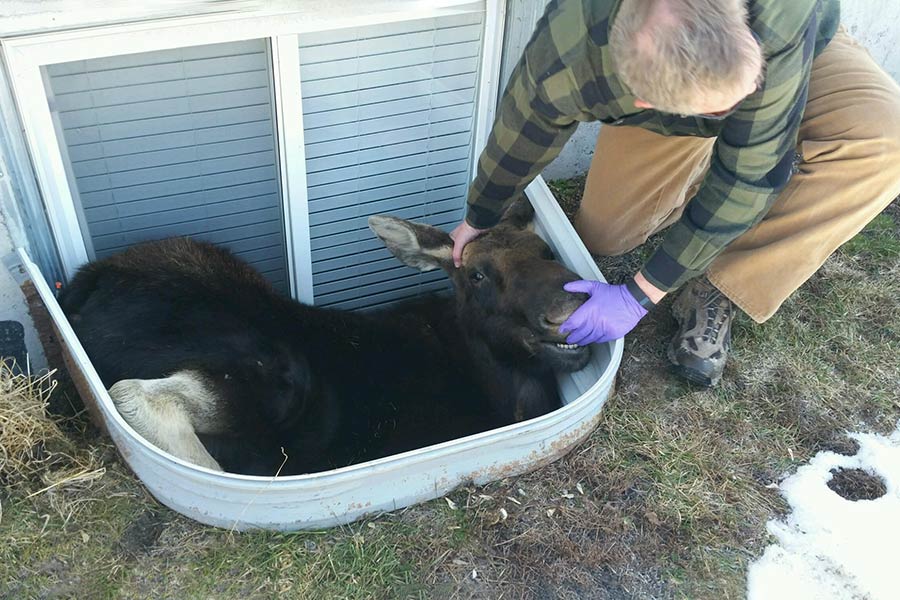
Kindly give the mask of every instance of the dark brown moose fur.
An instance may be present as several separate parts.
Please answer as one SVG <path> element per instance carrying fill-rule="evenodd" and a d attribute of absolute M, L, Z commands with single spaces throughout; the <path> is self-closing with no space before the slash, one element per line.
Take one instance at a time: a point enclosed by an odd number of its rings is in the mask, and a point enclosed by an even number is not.
<path fill-rule="evenodd" d="M 547 413 L 560 405 L 553 372 L 581 369 L 589 358 L 588 349 L 561 347 L 558 326 L 584 299 L 562 291 L 563 284 L 578 277 L 555 261 L 545 242 L 524 227 L 532 217 L 530 206 L 522 202 L 508 213 L 503 223 L 467 247 L 462 268 L 456 269 L 449 260 L 450 237 L 442 230 L 387 217 L 373 217 L 371 226 L 399 259 L 420 269 L 445 268 L 454 283 L 455 295 L 432 295 L 368 313 L 347 312 L 304 305 L 276 293 L 259 273 L 224 249 L 182 237 L 145 243 L 83 267 L 62 293 L 61 303 L 106 387 L 124 379 L 159 379 L 184 370 L 200 373 L 215 396 L 214 411 L 201 417 L 217 422 L 216 433 L 200 435 L 203 445 L 227 472 L 272 475 L 288 455 L 280 474 L 294 474 L 334 468 L 448 440 Z"/>

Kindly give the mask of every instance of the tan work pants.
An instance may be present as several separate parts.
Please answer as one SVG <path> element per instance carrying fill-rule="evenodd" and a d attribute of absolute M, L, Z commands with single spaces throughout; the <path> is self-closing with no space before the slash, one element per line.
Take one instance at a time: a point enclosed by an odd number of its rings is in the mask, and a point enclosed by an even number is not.
<path fill-rule="evenodd" d="M 731 243 L 706 271 L 710 282 L 757 322 L 763 322 L 774 314 L 786 298 L 808 279 L 839 246 L 854 236 L 900 194 L 900 88 L 842 28 L 813 63 L 808 101 L 799 134 L 798 149 L 802 159 L 799 168 L 761 222 Z M 645 242 L 649 236 L 675 222 L 697 190 L 708 167 L 714 139 L 690 137 L 666 137 L 636 127 L 602 127 L 575 227 L 591 252 L 609 256 L 622 254 Z"/>

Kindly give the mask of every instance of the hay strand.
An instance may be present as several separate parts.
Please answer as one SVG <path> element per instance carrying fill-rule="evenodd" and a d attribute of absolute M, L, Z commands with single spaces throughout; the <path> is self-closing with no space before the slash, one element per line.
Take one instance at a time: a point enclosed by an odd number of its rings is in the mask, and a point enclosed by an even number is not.
<path fill-rule="evenodd" d="M 56 369 L 37 376 L 19 372 L 13 360 L 0 360 L 0 483 L 8 489 L 26 493 L 27 498 L 63 488 L 83 488 L 104 475 L 106 469 L 100 465 L 95 453 L 79 447 L 60 427 L 58 421 L 48 415 L 47 408 L 51 396 L 57 388 Z"/>

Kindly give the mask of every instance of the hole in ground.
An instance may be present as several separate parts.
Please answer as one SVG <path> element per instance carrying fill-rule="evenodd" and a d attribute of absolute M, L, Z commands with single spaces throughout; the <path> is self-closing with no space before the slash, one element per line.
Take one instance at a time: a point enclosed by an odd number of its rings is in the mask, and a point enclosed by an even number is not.
<path fill-rule="evenodd" d="M 854 456 L 859 450 L 859 444 L 855 439 L 844 436 L 837 436 L 821 441 L 816 450 L 824 450 L 847 456 Z"/>
<path fill-rule="evenodd" d="M 830 471 L 832 478 L 826 483 L 830 489 L 845 499 L 853 501 L 866 500 L 874 500 L 886 494 L 886 488 L 884 480 L 880 477 L 859 469 L 834 468 Z"/>

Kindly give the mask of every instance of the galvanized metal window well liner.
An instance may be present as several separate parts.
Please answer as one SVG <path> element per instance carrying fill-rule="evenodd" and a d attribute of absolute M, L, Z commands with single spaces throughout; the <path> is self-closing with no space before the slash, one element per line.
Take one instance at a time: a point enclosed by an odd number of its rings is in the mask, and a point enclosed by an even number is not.
<path fill-rule="evenodd" d="M 44 67 L 59 63 L 250 40 L 266 40 L 270 65 L 276 160 L 282 204 L 289 292 L 298 300 L 313 302 L 315 285 L 324 285 L 322 299 L 339 305 L 354 306 L 337 283 L 314 269 L 318 255 L 315 240 L 343 234 L 331 228 L 344 217 L 325 218 L 315 205 L 318 186 L 332 186 L 328 169 L 320 171 L 307 149 L 342 138 L 306 140 L 307 130 L 327 135 L 330 125 L 313 122 L 324 112 L 310 107 L 304 94 L 306 77 L 314 90 L 316 77 L 303 57 L 305 46 L 355 28 L 392 27 L 419 20 L 450 21 L 481 13 L 483 22 L 473 122 L 460 130 L 445 130 L 449 137 L 469 128 L 473 140 L 466 168 L 470 179 L 474 175 L 475 158 L 486 141 L 497 101 L 505 0 L 466 2 L 459 0 L 327 0 L 302 2 L 289 14 L 258 13 L 196 17 L 23 37 L 3 42 L 10 78 L 51 225 L 67 276 L 90 258 L 67 174 L 67 165 L 47 97 Z M 119 414 L 36 265 L 20 250 L 22 260 L 54 320 L 70 371 L 131 469 L 163 504 L 204 523 L 238 529 L 265 528 L 288 530 L 325 527 L 348 522 L 376 511 L 391 510 L 440 496 L 467 481 L 482 483 L 527 471 L 559 457 L 590 433 L 611 390 L 622 353 L 622 340 L 594 348 L 591 362 L 584 370 L 558 377 L 564 407 L 539 418 L 437 445 L 331 471 L 276 479 L 211 472 L 162 452 L 137 435 Z M 526 191 L 536 210 L 536 228 L 568 267 L 586 278 L 603 278 L 540 177 Z M 428 148 L 439 170 L 453 164 L 448 172 L 426 172 L 425 179 L 458 175 L 459 145 Z M 466 116 L 448 110 L 435 122 L 460 125 Z M 449 219 L 462 212 L 437 210 Z M 321 227 L 322 236 L 310 235 L 310 228 Z M 312 116 L 305 123 L 304 109 Z"/>
<path fill-rule="evenodd" d="M 559 458 L 591 433 L 612 390 L 623 349 L 623 340 L 593 347 L 591 362 L 582 371 L 560 375 L 558 382 L 565 406 L 538 418 L 408 452 L 321 473 L 275 478 L 218 473 L 188 463 L 156 448 L 142 438 L 122 419 L 37 267 L 20 251 L 21 259 L 50 312 L 63 344 L 67 365 L 89 405 L 93 406 L 126 462 L 157 500 L 177 511 L 206 524 L 242 530 L 259 528 L 283 530 L 316 529 L 350 522 L 369 514 L 394 510 L 441 496 L 467 481 L 481 484 L 526 472 Z M 586 279 L 604 279 L 543 181 L 536 180 L 526 191 L 536 211 L 536 231 L 549 243 L 564 264 Z"/>

